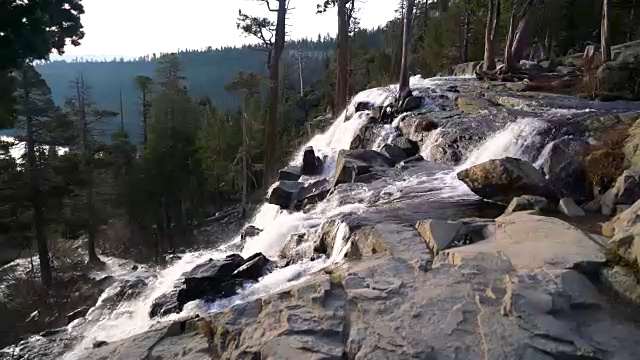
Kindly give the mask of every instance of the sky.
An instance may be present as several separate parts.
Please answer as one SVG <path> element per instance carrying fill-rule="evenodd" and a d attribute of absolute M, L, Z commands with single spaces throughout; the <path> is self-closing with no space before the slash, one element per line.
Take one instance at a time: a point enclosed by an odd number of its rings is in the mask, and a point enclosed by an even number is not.
<path fill-rule="evenodd" d="M 222 46 L 242 45 L 255 40 L 242 35 L 236 27 L 236 19 L 240 8 L 247 13 L 263 16 L 268 16 L 275 20 L 275 13 L 269 13 L 265 5 L 255 0 L 82 0 L 85 10 L 82 20 L 85 32 L 85 36 L 80 47 L 67 47 L 65 55 L 75 57 L 87 56 L 130 57 L 163 52 L 172 52 L 182 49 L 200 49 L 209 46 L 216 48 Z M 323 0 L 290 0 L 292 9 L 289 14 L 288 25 L 289 37 L 294 39 L 307 37 L 316 38 L 318 34 L 336 34 L 337 22 L 335 9 L 323 15 L 316 14 L 316 5 Z M 393 17 L 397 1 L 393 0 L 358 0 L 359 16 L 362 28 L 372 28 L 384 24 Z M 272 1 L 274 8 L 277 1 Z"/>

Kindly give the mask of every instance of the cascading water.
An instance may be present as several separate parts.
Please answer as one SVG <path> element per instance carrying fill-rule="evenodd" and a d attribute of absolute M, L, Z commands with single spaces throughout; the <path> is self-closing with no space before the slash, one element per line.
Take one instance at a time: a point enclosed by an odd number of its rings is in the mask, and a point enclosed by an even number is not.
<path fill-rule="evenodd" d="M 454 169 L 445 167 L 395 180 L 393 184 L 386 185 L 376 193 L 368 185 L 358 184 L 345 193 L 336 192 L 310 210 L 303 212 L 282 211 L 275 205 L 263 204 L 250 223 L 263 230 L 259 235 L 247 240 L 242 250 L 242 256 L 248 256 L 260 252 L 273 259 L 278 258 L 286 242 L 293 233 L 308 233 L 307 242 L 301 246 L 311 246 L 314 232 L 327 218 L 346 213 L 363 213 L 374 205 L 393 203 L 402 197 L 403 193 L 427 193 L 434 199 L 454 199 L 464 201 L 477 198 L 455 177 L 457 171 L 491 159 L 509 156 L 523 158 L 531 161 L 538 158 L 539 148 L 544 141 L 540 134 L 548 124 L 544 121 L 533 118 L 521 118 L 490 137 L 474 151 L 470 153 L 462 164 Z M 349 245 L 349 228 L 342 223 L 336 230 L 336 243 L 329 258 L 302 261 L 275 271 L 263 277 L 258 283 L 249 285 L 239 291 L 236 296 L 209 304 L 198 301 L 187 304 L 182 313 L 156 320 L 150 320 L 148 315 L 151 304 L 155 298 L 170 291 L 183 273 L 209 258 L 222 258 L 231 252 L 231 244 L 239 244 L 239 236 L 230 240 L 228 244 L 217 249 L 186 254 L 179 260 L 164 270 L 158 271 L 142 267 L 136 272 L 116 276 L 118 281 L 104 293 L 85 319 L 77 320 L 67 328 L 82 340 L 63 358 L 69 360 L 82 358 L 83 351 L 97 340 L 114 341 L 126 338 L 149 329 L 154 323 L 195 313 L 213 312 L 278 291 L 303 280 L 307 276 L 328 266 L 342 261 Z M 398 86 L 390 86 L 385 88 L 370 89 L 356 95 L 345 112 L 340 115 L 326 132 L 311 139 L 305 146 L 313 146 L 316 154 L 326 159 L 323 174 L 312 177 L 302 177 L 301 181 L 308 182 L 333 175 L 339 150 L 349 149 L 354 138 L 360 129 L 368 120 L 368 112 L 355 113 L 356 104 L 363 101 L 371 102 L 375 106 L 383 106 L 392 102 Z M 109 299 L 125 281 L 132 281 L 138 279 L 144 280 L 148 285 L 135 299 L 109 305 Z M 472 82 L 472 79 L 424 79 L 414 76 L 410 81 L 414 92 L 427 97 L 448 81 Z M 431 132 L 422 153 L 429 160 L 430 145 L 437 143 L 440 132 L 436 130 Z M 384 143 L 394 136 L 398 120 L 383 133 L 378 142 Z M 290 164 L 297 165 L 302 162 L 301 150 Z M 427 101 L 422 111 L 428 110 L 432 103 Z"/>

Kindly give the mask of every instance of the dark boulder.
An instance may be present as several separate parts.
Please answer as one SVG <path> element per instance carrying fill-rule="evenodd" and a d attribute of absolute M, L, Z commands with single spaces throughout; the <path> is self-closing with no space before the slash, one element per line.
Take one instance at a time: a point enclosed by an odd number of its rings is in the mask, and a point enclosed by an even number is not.
<path fill-rule="evenodd" d="M 508 157 L 507 158 L 490 160 L 462 171 L 457 174 L 458 179 L 462 181 L 477 195 L 483 198 L 500 203 L 506 204 L 510 203 L 513 198 L 525 195 L 541 196 L 550 199 L 556 199 L 556 196 L 541 172 L 528 162 L 520 159 Z"/>
<path fill-rule="evenodd" d="M 589 200 L 592 196 L 592 192 L 588 185 L 587 175 L 584 164 L 584 157 L 589 146 L 587 142 L 583 140 L 575 138 L 563 138 L 551 144 L 549 150 L 548 155 L 541 164 L 541 169 L 545 174 L 550 184 L 560 197 L 570 197 L 576 200 L 581 201 Z"/>
<path fill-rule="evenodd" d="M 393 161 L 394 165 L 398 163 L 407 158 L 407 156 L 403 149 L 395 145 L 391 144 L 386 144 L 380 149 L 380 153 L 386 156 Z"/>
<path fill-rule="evenodd" d="M 125 280 L 120 286 L 117 291 L 103 300 L 103 303 L 110 307 L 114 307 L 118 306 L 121 302 L 133 300 L 135 298 L 141 295 L 143 291 L 147 288 L 147 283 L 143 279 L 139 278 L 137 279 L 129 280 Z"/>
<path fill-rule="evenodd" d="M 279 175 L 278 180 L 281 181 L 298 181 L 302 175 L 301 168 L 298 166 L 287 166 L 279 171 Z"/>
<path fill-rule="evenodd" d="M 432 119 L 423 115 L 418 116 L 410 116 L 403 119 L 400 123 L 398 127 L 404 138 L 406 138 L 416 142 L 422 143 L 428 134 L 430 132 L 439 128 L 439 124 Z"/>
<path fill-rule="evenodd" d="M 373 110 L 375 106 L 372 103 L 368 102 L 358 102 L 355 107 L 355 111 L 358 112 L 364 111 Z"/>
<path fill-rule="evenodd" d="M 296 210 L 302 210 L 305 206 L 315 204 L 325 199 L 329 193 L 331 189 L 331 185 L 328 179 L 321 179 L 304 186 L 294 195 L 293 205 Z"/>
<path fill-rule="evenodd" d="M 421 155 L 416 155 L 412 157 L 410 157 L 400 162 L 396 165 L 396 168 L 403 169 L 405 169 L 416 163 L 424 162 L 425 160 L 423 156 Z"/>
<path fill-rule="evenodd" d="M 303 159 L 303 163 L 301 169 L 301 174 L 310 176 L 317 175 L 321 174 L 323 169 L 323 163 L 321 159 L 315 155 L 315 151 L 314 151 L 313 147 L 309 146 L 304 150 Z"/>
<path fill-rule="evenodd" d="M 418 154 L 420 150 L 418 143 L 412 140 L 402 136 L 399 136 L 391 141 L 391 144 L 402 149 L 407 157 L 412 157 Z"/>
<path fill-rule="evenodd" d="M 262 231 L 262 229 L 260 229 L 253 225 L 249 225 L 243 229 L 241 235 L 241 239 L 243 240 L 247 238 L 258 236 Z"/>
<path fill-rule="evenodd" d="M 74 321 L 80 318 L 83 318 L 87 314 L 90 309 L 87 305 L 78 309 L 66 315 L 67 320 L 67 324 L 69 324 Z"/>
<path fill-rule="evenodd" d="M 370 174 L 372 166 L 361 161 L 349 158 L 345 156 L 348 152 L 346 151 L 341 151 L 336 162 L 335 172 L 331 184 L 332 188 L 340 184 L 353 182 L 357 176 L 361 175 Z"/>
<path fill-rule="evenodd" d="M 423 98 L 415 96 L 409 96 L 404 101 L 400 107 L 399 112 L 402 113 L 413 111 L 418 109 L 422 107 L 423 102 Z"/>
<path fill-rule="evenodd" d="M 273 263 L 261 253 L 257 253 L 246 259 L 237 254 L 230 255 L 223 259 L 210 259 L 203 263 L 199 264 L 181 277 L 182 281 L 176 282 L 173 290 L 160 296 L 153 301 L 149 314 L 151 318 L 168 315 L 174 313 L 179 313 L 188 302 L 201 299 L 205 299 L 211 301 L 235 295 L 245 281 L 256 281 L 273 269 Z"/>
<path fill-rule="evenodd" d="M 383 154 L 374 150 L 366 149 L 359 149 L 346 152 L 345 157 L 351 159 L 356 160 L 371 166 L 380 167 L 392 167 L 396 164 L 390 158 Z"/>
<path fill-rule="evenodd" d="M 350 145 L 350 149 L 369 149 L 373 148 L 378 138 L 382 135 L 381 131 L 382 127 L 375 123 L 367 123 L 360 128 L 358 132 L 354 137 Z"/>
<path fill-rule="evenodd" d="M 279 181 L 272 189 L 269 195 L 268 202 L 272 204 L 280 206 L 282 209 L 286 209 L 290 208 L 295 195 L 304 185 L 303 183 L 295 181 Z"/>

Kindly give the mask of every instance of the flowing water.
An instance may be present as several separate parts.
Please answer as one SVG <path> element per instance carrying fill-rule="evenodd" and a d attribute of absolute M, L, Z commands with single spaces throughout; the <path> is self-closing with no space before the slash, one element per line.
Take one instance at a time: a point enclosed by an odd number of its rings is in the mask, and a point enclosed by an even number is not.
<path fill-rule="evenodd" d="M 352 184 L 344 191 L 337 191 L 307 212 L 281 211 L 276 205 L 264 204 L 250 222 L 263 230 L 258 236 L 248 239 L 241 252 L 244 257 L 260 251 L 272 259 L 278 258 L 286 242 L 292 234 L 307 233 L 307 243 L 301 246 L 312 247 L 313 235 L 325 219 L 341 214 L 359 214 L 383 211 L 391 218 L 395 216 L 419 217 L 424 215 L 418 208 L 426 206 L 425 212 L 438 212 L 443 218 L 456 211 L 452 204 L 463 207 L 479 201 L 455 176 L 456 172 L 487 160 L 509 156 L 536 162 L 547 140 L 541 133 L 550 125 L 542 118 L 522 117 L 503 128 L 480 145 L 456 168 L 429 163 L 399 178 L 384 179 L 376 185 Z M 148 314 L 151 304 L 155 298 L 171 290 L 181 275 L 199 263 L 211 258 L 223 258 L 239 246 L 240 238 L 230 239 L 228 244 L 217 249 L 189 253 L 162 271 L 141 266 L 136 272 L 122 270 L 132 265 L 109 263 L 109 268 L 118 281 L 106 291 L 84 319 L 79 319 L 68 326 L 68 331 L 81 340 L 64 356 L 65 360 L 80 359 L 84 350 L 97 340 L 114 341 L 126 338 L 149 329 L 154 323 L 197 313 L 201 314 L 219 311 L 235 304 L 261 297 L 302 281 L 309 275 L 335 263 L 341 262 L 349 245 L 349 228 L 343 223 L 338 229 L 336 245 L 330 257 L 303 261 L 277 270 L 262 278 L 258 283 L 246 285 L 236 296 L 213 303 L 195 302 L 188 304 L 181 314 L 171 315 L 162 319 L 150 320 Z M 304 146 L 313 146 L 319 156 L 326 159 L 322 176 L 304 177 L 300 180 L 307 182 L 333 175 L 339 150 L 349 148 L 354 137 L 368 119 L 368 112 L 354 113 L 357 102 L 367 101 L 379 106 L 391 103 L 397 86 L 365 90 L 355 96 L 347 110 L 339 116 L 327 131 L 314 137 Z M 473 80 L 449 78 L 425 79 L 414 77 L 410 83 L 417 93 L 429 96 L 435 94 L 450 96 L 439 88 L 450 82 Z M 108 301 L 124 282 L 137 280 L 145 281 L 147 285 L 138 297 L 114 305 Z M 428 160 L 430 144 L 437 143 L 440 132 L 436 130 L 430 134 L 421 151 Z M 398 121 L 386 128 L 377 145 L 383 144 L 393 138 Z M 428 110 L 435 104 L 427 99 L 423 110 Z M 299 155 L 290 164 L 300 164 L 302 150 Z"/>

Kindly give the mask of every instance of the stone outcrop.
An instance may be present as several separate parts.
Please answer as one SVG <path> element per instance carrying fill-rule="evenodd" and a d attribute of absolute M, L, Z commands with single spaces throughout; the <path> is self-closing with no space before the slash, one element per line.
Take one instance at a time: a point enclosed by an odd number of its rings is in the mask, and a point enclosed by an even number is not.
<path fill-rule="evenodd" d="M 173 359 L 175 353 L 189 354 L 190 358 L 236 359 L 241 358 L 298 359 L 500 359 L 634 359 L 640 349 L 638 342 L 640 332 L 631 319 L 619 315 L 587 277 L 577 270 L 604 262 L 603 250 L 580 231 L 559 220 L 520 212 L 497 219 L 494 236 L 470 245 L 442 251 L 428 269 L 414 266 L 422 261 L 431 262 L 426 244 L 414 228 L 386 223 L 353 230 L 352 237 L 361 232 L 362 239 L 376 244 L 381 251 L 368 253 L 365 261 L 353 260 L 268 297 L 236 305 L 226 311 L 172 324 L 165 324 L 127 340 L 107 344 L 87 354 L 88 358 L 103 359 L 118 355 L 133 360 L 151 357 L 155 359 Z"/>
<path fill-rule="evenodd" d="M 323 161 L 317 156 L 315 154 L 313 147 L 308 147 L 304 149 L 303 157 L 303 161 L 301 167 L 301 174 L 309 176 L 318 175 L 322 173 L 323 167 Z"/>
<path fill-rule="evenodd" d="M 603 235 L 612 237 L 609 244 L 612 249 L 632 264 L 640 264 L 640 200 L 628 209 L 617 216 L 608 223 L 603 226 Z"/>
<path fill-rule="evenodd" d="M 527 195 L 517 197 L 513 198 L 505 211 L 504 215 L 508 215 L 517 212 L 522 211 L 535 210 L 538 214 L 551 209 L 550 208 L 548 200 L 543 197 Z"/>
<path fill-rule="evenodd" d="M 563 214 L 569 217 L 578 217 L 585 216 L 584 210 L 577 206 L 572 198 L 564 198 L 559 201 L 558 210 Z"/>
<path fill-rule="evenodd" d="M 497 202 L 508 204 L 513 198 L 526 194 L 551 198 L 556 197 L 542 174 L 532 165 L 526 161 L 514 158 L 504 158 L 500 159 L 491 160 L 462 171 L 457 174 L 458 178 L 466 184 L 474 193 L 483 198 Z"/>

